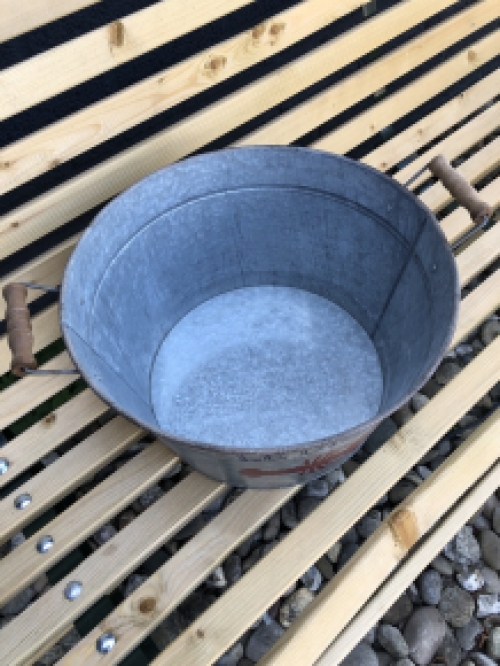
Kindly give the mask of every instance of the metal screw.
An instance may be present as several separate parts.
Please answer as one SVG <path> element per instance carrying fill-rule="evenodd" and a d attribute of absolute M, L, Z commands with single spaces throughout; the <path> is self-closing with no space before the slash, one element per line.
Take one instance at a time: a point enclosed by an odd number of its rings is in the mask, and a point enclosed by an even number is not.
<path fill-rule="evenodd" d="M 105 633 L 98 638 L 96 642 L 96 647 L 99 652 L 103 654 L 107 654 L 113 649 L 116 644 L 116 639 L 114 635 L 110 633 Z"/>
<path fill-rule="evenodd" d="M 19 510 L 23 510 L 24 509 L 30 505 L 32 501 L 32 498 L 30 494 L 26 493 L 21 494 L 15 498 L 14 503 L 15 508 Z"/>
<path fill-rule="evenodd" d="M 5 458 L 0 458 L 0 475 L 4 474 L 9 470 L 10 466 L 10 465 L 9 461 Z"/>
<path fill-rule="evenodd" d="M 42 554 L 46 553 L 47 552 L 52 548 L 54 544 L 54 540 L 51 536 L 47 535 L 40 538 L 38 542 L 36 547 L 38 552 Z"/>
<path fill-rule="evenodd" d="M 82 583 L 78 581 L 71 581 L 66 587 L 64 591 L 64 595 L 66 599 L 72 601 L 78 598 L 81 594 L 83 587 Z"/>

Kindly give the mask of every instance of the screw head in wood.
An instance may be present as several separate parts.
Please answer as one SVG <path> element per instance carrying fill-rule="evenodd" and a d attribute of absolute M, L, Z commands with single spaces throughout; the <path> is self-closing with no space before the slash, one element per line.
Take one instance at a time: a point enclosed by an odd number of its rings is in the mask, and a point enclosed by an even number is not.
<path fill-rule="evenodd" d="M 36 547 L 38 552 L 42 554 L 46 553 L 52 548 L 54 544 L 54 540 L 49 534 L 40 538 L 38 542 Z"/>
<path fill-rule="evenodd" d="M 103 654 L 107 654 L 113 649 L 116 644 L 116 639 L 114 635 L 110 633 L 105 633 L 98 638 L 96 642 L 96 647 L 99 652 Z"/>
<path fill-rule="evenodd" d="M 32 500 L 32 498 L 30 494 L 27 493 L 23 493 L 19 495 L 14 499 L 14 505 L 16 509 L 21 510 L 22 510 L 26 508 L 31 504 Z"/>
<path fill-rule="evenodd" d="M 76 599 L 80 596 L 83 589 L 82 583 L 78 581 L 71 581 L 66 587 L 64 591 L 64 595 L 66 599 L 72 601 Z"/>
<path fill-rule="evenodd" d="M 10 466 L 10 465 L 9 461 L 5 458 L 0 458 L 0 475 L 4 474 L 9 470 Z"/>

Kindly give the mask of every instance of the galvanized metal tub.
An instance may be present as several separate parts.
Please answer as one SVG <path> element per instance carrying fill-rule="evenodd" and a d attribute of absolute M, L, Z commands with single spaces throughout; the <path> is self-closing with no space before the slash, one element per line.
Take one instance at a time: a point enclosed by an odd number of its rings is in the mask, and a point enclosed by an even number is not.
<path fill-rule="evenodd" d="M 66 268 L 61 293 L 61 327 L 70 354 L 90 386 L 109 404 L 159 437 L 193 467 L 230 485 L 269 488 L 305 482 L 336 468 L 354 454 L 374 428 L 418 390 L 437 366 L 451 339 L 457 313 L 459 286 L 454 258 L 433 214 L 413 195 L 385 175 L 346 158 L 308 149 L 273 147 L 252 147 L 227 150 L 188 159 L 149 176 L 106 206 L 80 240 Z"/>

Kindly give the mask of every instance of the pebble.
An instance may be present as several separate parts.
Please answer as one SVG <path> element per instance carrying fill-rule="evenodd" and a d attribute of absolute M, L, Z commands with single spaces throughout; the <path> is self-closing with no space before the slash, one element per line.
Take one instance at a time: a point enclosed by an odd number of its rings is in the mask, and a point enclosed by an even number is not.
<path fill-rule="evenodd" d="M 361 465 L 352 458 L 348 460 L 342 465 L 342 468 L 346 478 L 347 478 L 353 474 L 358 468 Z"/>
<path fill-rule="evenodd" d="M 430 607 L 424 607 L 416 610 L 414 614 L 410 617 L 404 631 L 404 636 L 409 648 L 409 654 L 412 660 L 419 666 L 424 666 L 430 663 L 442 642 L 445 636 L 446 630 L 446 624 L 442 616 L 436 608 Z"/>
<path fill-rule="evenodd" d="M 376 625 L 370 629 L 368 633 L 364 636 L 363 640 L 369 644 L 371 645 L 375 642 L 376 638 L 377 625 L 376 627 Z"/>
<path fill-rule="evenodd" d="M 424 465 L 419 465 L 415 467 L 416 471 L 423 480 L 427 479 L 428 477 L 432 475 L 432 471 L 427 467 Z"/>
<path fill-rule="evenodd" d="M 227 580 L 224 573 L 222 566 L 218 566 L 210 575 L 205 581 L 207 586 L 211 588 L 218 589 L 224 589 L 227 585 Z"/>
<path fill-rule="evenodd" d="M 284 630 L 278 623 L 273 620 L 268 623 L 261 623 L 259 626 L 250 637 L 246 646 L 245 652 L 245 656 L 253 662 L 258 662 L 264 655 L 279 639 L 284 632 Z"/>
<path fill-rule="evenodd" d="M 335 488 L 344 483 L 346 478 L 342 468 L 337 469 L 333 470 L 327 474 L 325 478 L 329 484 L 331 490 Z"/>
<path fill-rule="evenodd" d="M 262 539 L 267 542 L 272 541 L 278 536 L 280 529 L 281 523 L 280 512 L 273 514 L 262 529 Z"/>
<path fill-rule="evenodd" d="M 493 319 L 488 320 L 482 325 L 480 333 L 482 343 L 486 346 L 490 344 L 500 333 L 500 321 Z"/>
<path fill-rule="evenodd" d="M 299 521 L 301 521 L 308 517 L 322 502 L 322 499 L 317 497 L 305 497 L 299 499 L 298 504 L 298 509 L 297 513 Z"/>
<path fill-rule="evenodd" d="M 329 493 L 330 488 L 327 480 L 321 478 L 312 481 L 306 484 L 303 491 L 304 495 L 310 497 L 325 498 Z"/>
<path fill-rule="evenodd" d="M 262 556 L 262 549 L 260 546 L 253 549 L 251 553 L 247 557 L 242 560 L 242 570 L 243 574 L 247 572 Z"/>
<path fill-rule="evenodd" d="M 396 505 L 400 503 L 406 499 L 415 489 L 416 485 L 409 480 L 403 479 L 396 484 L 389 492 L 389 499 L 392 504 Z"/>
<path fill-rule="evenodd" d="M 475 606 L 474 601 L 470 594 L 456 585 L 452 584 L 445 588 L 442 593 L 439 605 L 439 610 L 446 621 L 453 627 L 463 627 L 469 622 L 474 612 Z"/>
<path fill-rule="evenodd" d="M 401 633 L 397 628 L 387 624 L 383 624 L 379 626 L 377 633 L 377 639 L 379 644 L 392 656 L 398 659 L 403 658 L 408 656 L 409 652 L 408 644 Z"/>
<path fill-rule="evenodd" d="M 384 622 L 393 625 L 399 625 L 405 621 L 411 614 L 413 610 L 413 605 L 407 594 L 402 594 L 384 615 L 382 619 Z"/>
<path fill-rule="evenodd" d="M 483 592 L 487 594 L 500 594 L 500 578 L 498 574 L 492 569 L 488 567 L 483 567 L 481 571 L 484 581 Z"/>
<path fill-rule="evenodd" d="M 322 582 L 322 576 L 319 570 L 313 565 L 310 569 L 308 569 L 300 579 L 303 584 L 308 590 L 312 592 L 316 592 L 320 589 Z"/>
<path fill-rule="evenodd" d="M 481 549 L 484 561 L 488 565 L 493 569 L 500 572 L 500 537 L 491 530 L 485 530 L 481 532 L 480 539 Z"/>
<path fill-rule="evenodd" d="M 433 606 L 437 606 L 440 602 L 443 585 L 442 579 L 439 573 L 433 569 L 424 571 L 419 580 L 419 586 L 421 598 L 424 603 Z"/>
<path fill-rule="evenodd" d="M 306 588 L 301 587 L 294 592 L 281 606 L 279 614 L 279 621 L 282 626 L 286 628 L 290 626 L 292 623 L 314 599 L 314 594 Z"/>
<path fill-rule="evenodd" d="M 297 511 L 295 503 L 293 499 L 291 499 L 282 506 L 281 511 L 281 518 L 283 525 L 289 529 L 294 529 L 298 524 Z"/>
<path fill-rule="evenodd" d="M 223 566 L 224 572 L 228 585 L 233 585 L 241 578 L 242 574 L 242 568 L 241 559 L 235 552 L 226 559 Z"/>
<path fill-rule="evenodd" d="M 241 643 L 236 643 L 216 662 L 216 666 L 237 666 L 240 660 L 244 655 L 244 651 L 243 647 Z"/>
<path fill-rule="evenodd" d="M 444 361 L 438 368 L 435 373 L 435 378 L 438 384 L 442 386 L 446 385 L 451 382 L 453 378 L 457 376 L 461 372 L 461 367 L 458 363 L 451 361 Z"/>
<path fill-rule="evenodd" d="M 424 408 L 429 402 L 429 397 L 421 393 L 416 392 L 411 401 L 411 406 L 414 412 L 418 412 Z"/>
<path fill-rule="evenodd" d="M 462 650 L 454 635 L 452 630 L 447 626 L 445 636 L 436 653 L 436 660 L 439 659 L 447 666 L 459 666 L 462 655 Z"/>
<path fill-rule="evenodd" d="M 432 376 L 429 381 L 420 389 L 420 392 L 425 395 L 430 399 L 434 397 L 440 391 L 441 387 Z"/>
<path fill-rule="evenodd" d="M 482 618 L 487 617 L 491 615 L 500 614 L 500 595 L 494 594 L 487 594 L 485 595 L 479 595 L 476 600 L 477 606 L 477 610 L 476 614 L 478 618 Z"/>
<path fill-rule="evenodd" d="M 479 562 L 481 555 L 481 549 L 478 542 L 474 536 L 473 529 L 466 524 L 445 547 L 444 552 L 445 556 L 452 561 L 461 564 L 465 566 L 474 565 Z"/>
<path fill-rule="evenodd" d="M 187 620 L 178 608 L 172 611 L 154 630 L 150 635 L 157 648 L 161 651 L 167 647 L 187 628 L 188 624 Z"/>
<path fill-rule="evenodd" d="M 489 656 L 496 660 L 500 661 L 500 626 L 496 626 L 491 629 L 489 634 L 487 651 Z"/>
<path fill-rule="evenodd" d="M 339 558 L 337 563 L 338 569 L 342 568 L 351 558 L 355 554 L 358 549 L 358 545 L 355 543 L 347 543 L 342 546 L 342 550 Z"/>
<path fill-rule="evenodd" d="M 340 666 L 379 666 L 379 662 L 376 654 L 370 646 L 363 642 L 362 642 L 357 645 L 345 659 L 341 662 Z"/>
<path fill-rule="evenodd" d="M 382 522 L 381 512 L 377 510 L 370 510 L 357 524 L 356 528 L 358 533 L 361 538 L 366 539 L 373 534 Z"/>
<path fill-rule="evenodd" d="M 488 520 L 492 520 L 493 514 L 496 508 L 500 507 L 500 502 L 494 493 L 485 503 L 482 508 L 481 511 Z"/>
<path fill-rule="evenodd" d="M 473 660 L 476 666 L 498 666 L 498 662 L 494 661 L 489 657 L 484 654 L 476 652 L 474 652 L 470 655 Z"/>
<path fill-rule="evenodd" d="M 472 526 L 477 530 L 481 531 L 485 529 L 491 529 L 491 524 L 485 516 L 481 514 L 475 516 L 469 521 Z"/>
<path fill-rule="evenodd" d="M 392 657 L 386 652 L 376 652 L 376 654 L 378 661 L 378 665 L 381 666 L 393 666 L 394 663 Z"/>
<path fill-rule="evenodd" d="M 494 509 L 491 520 L 493 529 L 495 531 L 497 535 L 500 535 L 500 506 L 498 506 Z"/>
<path fill-rule="evenodd" d="M 457 580 L 461 587 L 467 591 L 472 592 L 477 591 L 483 587 L 485 582 L 482 573 L 478 568 L 472 571 L 465 574 L 461 573 L 457 573 Z"/>
<path fill-rule="evenodd" d="M 394 662 L 394 666 L 414 666 L 414 662 L 410 659 L 407 656 L 406 658 L 398 660 L 397 662 Z"/>
<path fill-rule="evenodd" d="M 95 541 L 98 545 L 102 545 L 109 541 L 117 532 L 113 525 L 108 524 L 101 527 L 98 531 L 94 533 L 93 537 Z"/>
<path fill-rule="evenodd" d="M 356 530 L 355 527 L 352 527 L 348 530 L 347 530 L 341 538 L 341 542 L 343 546 L 344 545 L 348 543 L 357 543 L 358 541 L 358 535 Z"/>
<path fill-rule="evenodd" d="M 132 505 L 132 508 L 138 513 L 144 511 L 157 501 L 161 497 L 165 494 L 159 485 L 155 484 L 148 489 L 141 495 L 135 501 Z"/>
<path fill-rule="evenodd" d="M 366 452 L 370 455 L 374 453 L 384 445 L 386 441 L 392 437 L 396 433 L 398 429 L 395 423 L 391 418 L 387 418 L 380 423 L 380 424 L 367 439 L 363 447 Z"/>
<path fill-rule="evenodd" d="M 36 663 L 35 661 L 36 666 L 51 666 L 63 658 L 66 653 L 80 641 L 80 636 L 74 627 L 54 645 L 45 652 L 42 656 L 37 658 Z"/>
<path fill-rule="evenodd" d="M 244 559 L 250 552 L 260 541 L 261 536 L 261 532 L 262 531 L 258 530 L 245 540 L 240 545 L 237 550 L 237 554 Z"/>
<path fill-rule="evenodd" d="M 342 547 L 342 543 L 341 542 L 337 542 L 328 550 L 326 554 L 329 560 L 334 564 L 337 562 L 341 552 Z"/>
<path fill-rule="evenodd" d="M 431 566 L 442 575 L 447 576 L 452 576 L 454 572 L 453 566 L 451 564 L 449 560 L 442 556 L 438 556 L 431 562 Z"/>
<path fill-rule="evenodd" d="M 121 530 L 128 526 L 135 518 L 136 516 L 135 512 L 131 510 L 126 510 L 118 516 L 117 521 L 118 530 Z"/>
<path fill-rule="evenodd" d="M 407 404 L 402 406 L 402 407 L 392 414 L 392 418 L 398 427 L 402 427 L 406 424 L 413 418 L 414 414 L 409 404 Z"/>
<path fill-rule="evenodd" d="M 415 584 L 413 583 L 406 591 L 412 603 L 417 604 L 421 604 L 421 600 L 419 592 Z"/>
<path fill-rule="evenodd" d="M 176 540 L 185 540 L 189 539 L 194 536 L 204 528 L 206 523 L 205 519 L 203 514 L 198 514 L 195 518 L 184 526 L 175 536 Z"/>
<path fill-rule="evenodd" d="M 456 637 L 459 644 L 463 650 L 468 651 L 474 649 L 476 642 L 476 638 L 483 632 L 483 626 L 476 617 L 472 617 L 468 623 L 462 627 L 456 629 L 455 632 Z"/>
<path fill-rule="evenodd" d="M 326 581 L 330 580 L 334 577 L 335 573 L 333 566 L 329 559 L 325 555 L 316 562 L 316 565 L 322 576 Z"/>
<path fill-rule="evenodd" d="M 128 597 L 145 582 L 148 578 L 147 576 L 140 574 L 132 574 L 127 580 L 125 584 L 124 591 L 124 597 Z"/>
<path fill-rule="evenodd" d="M 0 616 L 18 615 L 24 611 L 33 599 L 35 595 L 35 592 L 32 586 L 28 586 L 1 608 L 0 609 Z"/>

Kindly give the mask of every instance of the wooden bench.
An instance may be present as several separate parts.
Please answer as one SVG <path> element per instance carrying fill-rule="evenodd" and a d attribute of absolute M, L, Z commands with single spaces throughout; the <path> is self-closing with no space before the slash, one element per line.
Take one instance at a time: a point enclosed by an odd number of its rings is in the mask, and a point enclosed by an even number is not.
<path fill-rule="evenodd" d="M 249 0 L 170 0 L 153 4 L 88 31 L 7 67 L 0 74 L 0 117 L 17 138 L 0 150 L 0 190 L 6 203 L 0 222 L 0 257 L 5 265 L 1 286 L 16 279 L 57 286 L 80 230 L 106 201 L 151 172 L 199 150 L 233 144 L 294 143 L 353 156 L 404 182 L 437 154 L 444 153 L 494 208 L 500 205 L 500 68 L 499 1 L 457 2 L 450 0 L 411 0 L 384 3 L 383 9 L 355 0 L 253 3 Z M 179 459 L 161 443 L 155 441 L 109 473 L 109 465 L 147 434 L 114 413 L 72 375 L 27 377 L 15 382 L 4 373 L 0 406 L 0 426 L 9 440 L 0 450 L 6 469 L 0 477 L 0 533 L 3 543 L 23 529 L 27 540 L 0 560 L 0 608 L 47 571 L 52 587 L 0 631 L 0 665 L 31 664 L 75 625 L 84 637 L 59 663 L 75 665 L 134 663 L 201 665 L 214 663 L 264 612 L 413 466 L 500 380 L 500 341 L 498 337 L 301 523 L 156 657 L 146 637 L 232 552 L 300 489 L 245 492 L 213 519 L 125 600 L 116 590 L 122 581 L 226 490 L 224 485 L 192 472 L 93 553 L 87 540 L 99 527 L 113 520 L 151 486 L 175 471 Z M 500 484 L 500 412 L 496 411 L 382 524 L 263 659 L 260 664 L 337 665 Z M 99 10 L 96 0 L 37 2 L 0 0 L 0 40 L 28 40 L 25 31 L 68 25 Z M 31 290 L 35 347 L 44 369 L 70 369 L 71 361 L 61 346 L 57 305 Z M 473 289 L 465 289 L 452 348 L 465 339 L 500 306 L 500 268 Z M 426 172 L 412 186 L 437 214 L 450 243 L 472 227 L 470 218 Z M 152 51 L 188 39 L 192 32 L 191 56 L 107 94 L 106 85 Z M 465 288 L 500 255 L 500 226 L 495 224 L 457 255 L 461 286 Z M 61 117 L 60 100 L 72 89 L 96 96 Z M 95 643 L 105 634 L 112 634 L 117 642 L 107 654 L 99 653 Z M 0 371 L 7 374 L 11 357 L 4 337 L 0 344 Z M 64 592 L 74 580 L 82 584 L 81 594 L 69 601 Z M 251 3 L 260 16 L 275 12 L 257 25 L 249 23 Z M 23 136 L 22 120 L 40 124 L 36 131 Z M 15 499 L 26 493 L 32 498 L 23 510 L 15 507 Z M 232 17 L 246 29 L 229 37 Z M 51 536 L 45 553 L 36 550 L 41 538 Z M 55 121 L 42 127 L 36 110 Z M 223 16 L 217 27 L 197 30 Z M 167 112 L 177 108 L 175 123 Z"/>

